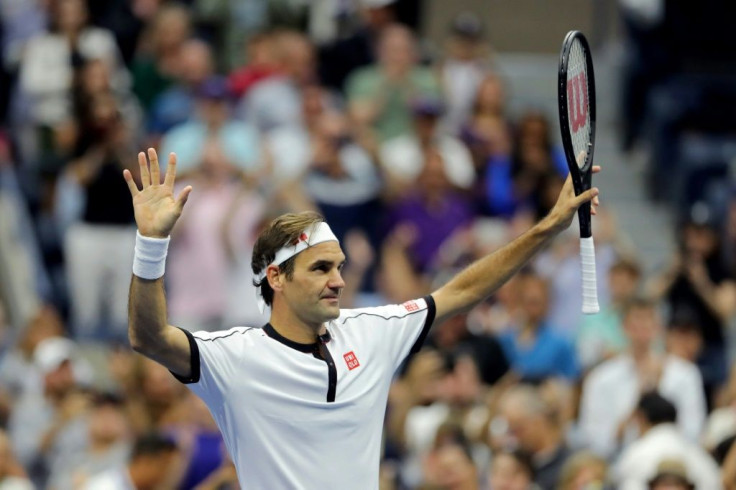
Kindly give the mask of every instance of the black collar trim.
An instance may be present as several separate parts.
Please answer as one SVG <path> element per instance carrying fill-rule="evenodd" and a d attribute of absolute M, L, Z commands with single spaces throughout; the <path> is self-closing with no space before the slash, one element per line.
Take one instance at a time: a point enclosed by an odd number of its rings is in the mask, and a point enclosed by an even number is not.
<path fill-rule="evenodd" d="M 279 334 L 269 322 L 263 326 L 263 330 L 268 336 L 289 347 L 301 352 L 310 353 L 319 348 L 319 343 L 325 343 L 329 342 L 330 338 L 329 332 L 319 336 L 319 342 L 315 342 L 306 344 L 293 341 Z"/>

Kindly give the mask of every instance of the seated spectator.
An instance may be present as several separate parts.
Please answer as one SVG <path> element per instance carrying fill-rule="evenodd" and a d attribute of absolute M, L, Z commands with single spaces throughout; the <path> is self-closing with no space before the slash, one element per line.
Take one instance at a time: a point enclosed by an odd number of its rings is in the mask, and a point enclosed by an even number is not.
<path fill-rule="evenodd" d="M 413 132 L 404 134 L 385 141 L 380 148 L 381 162 L 385 172 L 395 181 L 394 185 L 400 192 L 415 181 L 422 168 L 422 150 L 435 145 L 442 155 L 446 176 L 455 187 L 463 189 L 470 189 L 474 183 L 475 175 L 472 159 L 468 150 L 462 142 L 453 136 L 445 133 L 439 125 L 439 118 L 444 110 L 440 100 L 427 98 L 412 101 L 411 106 Z"/>
<path fill-rule="evenodd" d="M 425 463 L 424 482 L 419 488 L 423 489 L 446 488 L 469 490 L 480 490 L 478 478 L 478 472 L 469 447 L 465 444 L 450 441 L 438 446 L 427 456 Z"/>
<path fill-rule="evenodd" d="M 489 486 L 488 490 L 533 490 L 538 488 L 534 483 L 534 467 L 531 456 L 523 451 L 516 450 L 512 451 L 500 451 L 493 455 L 489 478 Z"/>
<path fill-rule="evenodd" d="M 723 488 L 718 467 L 709 454 L 686 437 L 675 423 L 678 417 L 677 410 L 673 404 L 656 392 L 646 392 L 639 400 L 634 414 L 641 436 L 623 452 L 615 465 L 613 475 L 618 489 L 625 490 L 646 490 L 649 481 L 657 476 L 663 461 L 675 459 L 686 469 L 687 477 L 696 483 L 697 488 L 718 490 Z"/>
<path fill-rule="evenodd" d="M 112 394 L 97 394 L 93 398 L 87 420 L 87 444 L 83 451 L 65 459 L 62 464 L 51 469 L 49 487 L 58 490 L 73 490 L 79 488 L 83 482 L 99 473 L 114 469 L 125 464 L 129 454 L 132 434 L 129 421 L 124 410 L 123 400 Z"/>
<path fill-rule="evenodd" d="M 407 28 L 397 24 L 383 29 L 379 41 L 379 56 L 377 64 L 358 69 L 351 74 L 347 81 L 346 91 L 350 114 L 358 126 L 358 130 L 375 134 L 380 143 L 412 131 L 410 107 L 411 100 L 420 97 L 440 97 L 440 88 L 437 80 L 430 69 L 417 65 L 415 42 L 412 32 Z"/>
<path fill-rule="evenodd" d="M 500 413 L 508 426 L 509 433 L 520 449 L 530 454 L 532 459 L 534 470 L 534 481 L 543 490 L 556 490 L 563 466 L 572 453 L 565 443 L 564 432 L 558 422 L 557 414 L 545 402 L 536 388 L 529 385 L 515 385 L 507 390 L 501 397 L 499 404 L 500 408 Z"/>
<path fill-rule="evenodd" d="M 195 115 L 191 120 L 173 128 L 162 138 L 160 154 L 168 156 L 173 151 L 177 156 L 177 173 L 180 178 L 195 170 L 204 156 L 206 143 L 211 134 L 216 135 L 224 153 L 232 165 L 244 172 L 254 172 L 260 165 L 260 146 L 255 129 L 247 124 L 232 118 L 229 106 L 230 95 L 226 80 L 221 77 L 212 77 L 201 84 L 196 91 L 197 98 Z M 162 166 L 160 175 L 164 175 L 165 170 Z"/>
<path fill-rule="evenodd" d="M 530 380 L 538 380 L 550 377 L 562 377 L 573 382 L 579 375 L 579 367 L 573 346 L 565 339 L 557 334 L 547 321 L 547 316 L 549 305 L 549 287 L 544 279 L 531 273 L 526 273 L 519 277 L 518 291 L 519 303 L 517 323 L 512 330 L 502 333 L 499 339 L 513 371 L 523 378 Z"/>
<path fill-rule="evenodd" d="M 631 437 L 631 420 L 636 411 L 636 403 L 640 394 L 656 389 L 664 396 L 668 397 L 677 408 L 680 416 L 677 423 L 683 435 L 693 441 L 698 441 L 704 423 L 706 410 L 701 378 L 696 366 L 670 354 L 664 354 L 657 350 L 657 345 L 661 340 L 661 327 L 655 304 L 647 300 L 639 299 L 630 303 L 623 316 L 623 327 L 629 343 L 628 351 L 601 364 L 592 370 L 583 385 L 580 415 L 580 425 L 589 447 L 599 455 L 609 457 L 615 454 L 620 445 L 625 445 Z"/>
<path fill-rule="evenodd" d="M 159 487 L 170 479 L 172 471 L 177 463 L 178 451 L 176 444 L 169 439 L 154 433 L 141 437 L 136 441 L 127 465 L 123 465 L 117 468 L 103 472 L 91 478 L 81 487 L 85 490 L 126 490 L 133 488 L 140 490 L 153 490 Z"/>
<path fill-rule="evenodd" d="M 622 316 L 624 308 L 638 293 L 642 273 L 638 263 L 625 259 L 620 259 L 612 265 L 608 273 L 608 278 L 610 294 L 610 302 L 602 307 L 601 311 L 595 315 L 588 315 L 584 317 L 576 336 L 577 351 L 584 368 L 589 369 L 601 362 L 621 353 L 627 347 L 627 341 L 622 328 Z"/>
<path fill-rule="evenodd" d="M 83 389 L 91 380 L 91 375 L 80 358 L 75 344 L 70 340 L 60 337 L 50 337 L 39 343 L 34 352 L 34 362 L 43 379 L 42 391 L 28 391 L 14 403 L 8 426 L 8 433 L 19 461 L 27 469 L 34 484 L 43 488 L 51 470 L 62 466 L 85 450 L 87 443 L 87 416 L 89 412 L 90 397 Z"/>

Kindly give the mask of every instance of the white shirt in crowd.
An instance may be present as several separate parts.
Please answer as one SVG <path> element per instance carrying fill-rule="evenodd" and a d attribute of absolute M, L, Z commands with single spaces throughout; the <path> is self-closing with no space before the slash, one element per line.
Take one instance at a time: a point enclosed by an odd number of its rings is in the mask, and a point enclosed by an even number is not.
<path fill-rule="evenodd" d="M 414 181 L 423 170 L 424 162 L 419 141 L 414 135 L 402 135 L 389 140 L 382 144 L 380 148 L 380 155 L 384 167 L 397 178 L 407 181 Z M 445 173 L 449 181 L 454 185 L 460 188 L 467 189 L 473 185 L 475 178 L 475 172 L 470 152 L 462 142 L 453 136 L 445 135 L 439 135 L 435 140 L 443 160 Z"/>
<path fill-rule="evenodd" d="M 617 448 L 616 433 L 619 424 L 632 414 L 642 393 L 633 359 L 628 355 L 622 355 L 607 361 L 593 369 L 583 385 L 580 422 L 583 435 L 589 447 L 601 456 L 606 457 L 613 455 Z M 658 387 L 659 393 L 673 403 L 677 410 L 677 423 L 686 437 L 692 441 L 697 441 L 704 425 L 706 408 L 701 375 L 694 364 L 674 356 L 666 355 Z"/>
<path fill-rule="evenodd" d="M 429 296 L 399 305 L 341 311 L 340 317 L 327 323 L 329 340 L 323 343 L 299 344 L 283 337 L 269 324 L 262 328 L 237 327 L 227 331 L 187 333 L 192 351 L 192 375 L 190 379 L 179 378 L 204 400 L 218 425 L 237 470 L 240 484 L 245 489 L 286 488 L 294 489 L 331 488 L 349 488 L 378 489 L 378 473 L 384 416 L 389 389 L 395 371 L 407 356 L 420 346 L 434 318 L 434 300 Z M 322 360 L 315 355 L 315 350 L 321 351 Z"/>
<path fill-rule="evenodd" d="M 647 482 L 656 475 L 658 465 L 664 460 L 675 459 L 681 461 L 686 467 L 688 478 L 695 484 L 697 489 L 719 490 L 723 488 L 721 481 L 719 467 L 706 451 L 683 435 L 676 425 L 670 424 L 660 424 L 650 429 L 638 440 L 632 443 L 622 454 L 614 469 L 614 476 L 619 490 L 644 490 L 648 488 Z"/>
<path fill-rule="evenodd" d="M 90 478 L 83 486 L 83 490 L 134 490 L 136 488 L 131 480 L 129 472 L 126 466 L 125 466 L 102 472 Z"/>

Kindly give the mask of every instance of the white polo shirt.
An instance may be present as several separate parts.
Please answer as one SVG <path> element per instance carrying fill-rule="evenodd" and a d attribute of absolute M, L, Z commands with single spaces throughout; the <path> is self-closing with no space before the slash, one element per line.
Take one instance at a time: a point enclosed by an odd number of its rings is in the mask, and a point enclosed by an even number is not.
<path fill-rule="evenodd" d="M 189 380 L 176 376 L 205 401 L 221 432 L 237 470 L 241 487 L 245 489 L 340 489 L 347 488 L 378 489 L 378 472 L 384 417 L 389 389 L 394 373 L 406 357 L 419 349 L 434 319 L 435 309 L 432 296 L 403 303 L 405 304 L 341 311 L 340 317 L 327 324 L 328 334 L 315 344 L 299 344 L 282 337 L 268 324 L 262 328 L 238 327 L 225 331 L 187 333 L 192 351 L 192 376 Z"/>

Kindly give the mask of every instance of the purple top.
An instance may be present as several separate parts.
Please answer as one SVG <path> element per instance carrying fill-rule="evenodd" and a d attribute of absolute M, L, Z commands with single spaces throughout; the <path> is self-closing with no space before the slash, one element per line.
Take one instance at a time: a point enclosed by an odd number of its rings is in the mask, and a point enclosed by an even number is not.
<path fill-rule="evenodd" d="M 410 249 L 412 261 L 419 271 L 425 271 L 431 264 L 442 243 L 452 235 L 457 230 L 471 223 L 474 216 L 473 209 L 469 202 L 459 195 L 449 192 L 439 204 L 429 208 L 419 194 L 414 193 L 399 201 L 390 208 L 388 230 L 393 230 L 396 226 L 407 223 L 412 224 L 416 229 L 417 237 Z"/>

